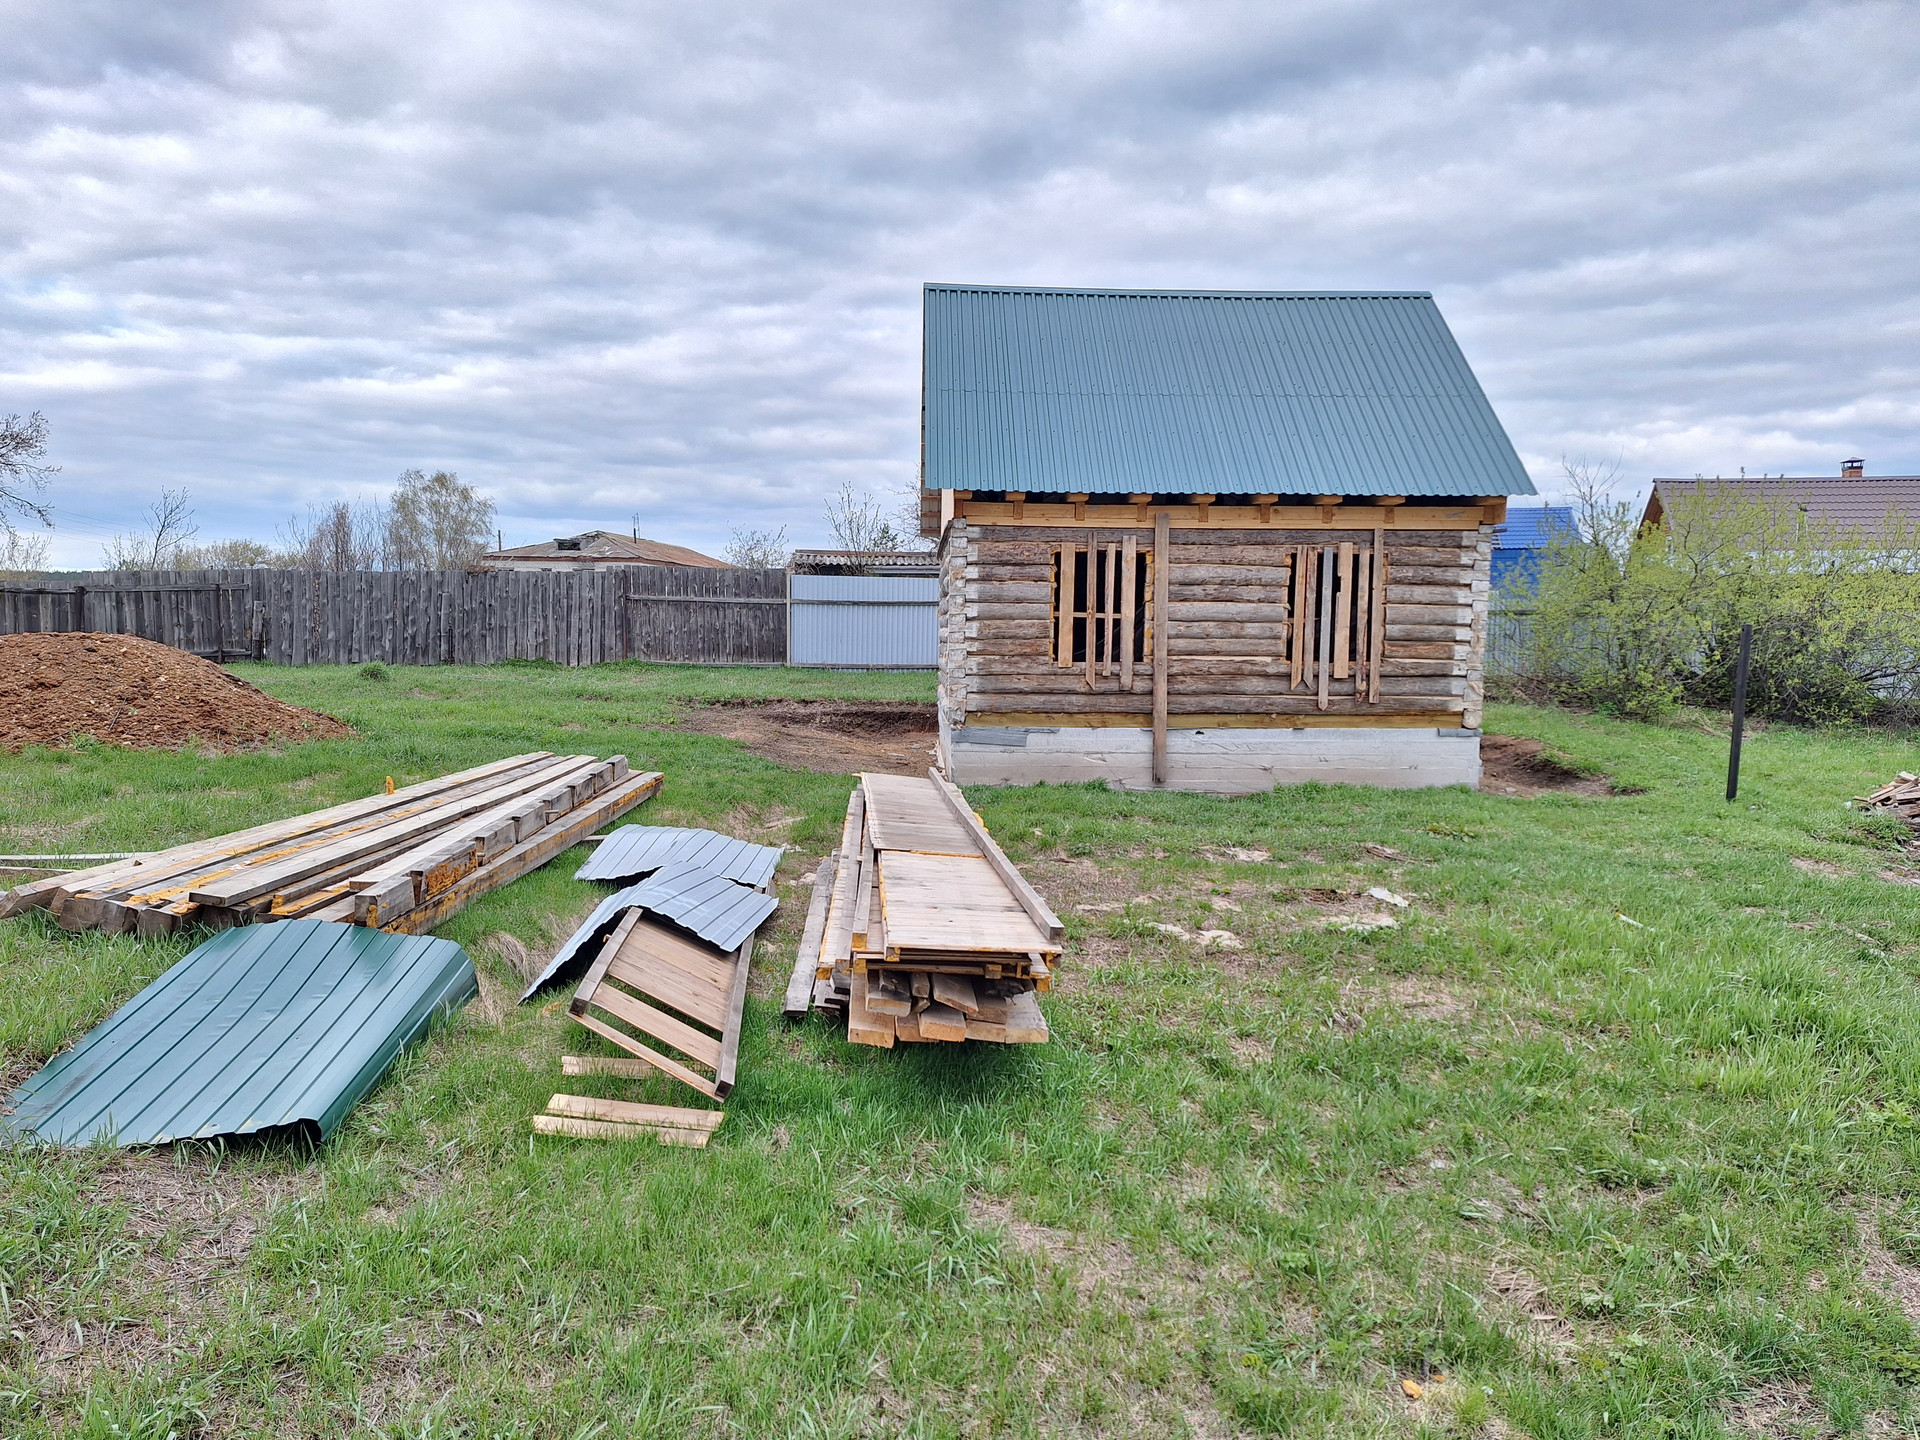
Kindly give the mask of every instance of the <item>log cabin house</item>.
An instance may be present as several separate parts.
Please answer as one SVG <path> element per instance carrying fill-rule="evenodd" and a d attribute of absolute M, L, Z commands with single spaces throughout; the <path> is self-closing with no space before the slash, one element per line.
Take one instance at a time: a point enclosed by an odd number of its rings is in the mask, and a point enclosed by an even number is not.
<path fill-rule="evenodd" d="M 1116 786 L 1244 793 L 1307 780 L 1403 787 L 1478 783 L 1483 661 L 1493 533 L 1511 496 L 1536 492 L 1429 293 L 1272 293 L 1125 291 L 929 285 L 925 289 L 921 531 L 937 541 L 940 572 L 939 762 L 958 784 L 1105 781 Z"/>

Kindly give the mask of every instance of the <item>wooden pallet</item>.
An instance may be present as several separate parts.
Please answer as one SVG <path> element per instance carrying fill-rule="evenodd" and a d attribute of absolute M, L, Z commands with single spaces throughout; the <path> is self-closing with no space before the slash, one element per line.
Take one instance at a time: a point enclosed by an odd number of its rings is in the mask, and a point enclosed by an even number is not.
<path fill-rule="evenodd" d="M 629 910 L 603 944 L 569 1005 L 575 1021 L 657 1070 L 714 1099 L 724 1099 L 734 1087 L 753 937 L 729 955 L 652 919 L 642 909 Z"/>

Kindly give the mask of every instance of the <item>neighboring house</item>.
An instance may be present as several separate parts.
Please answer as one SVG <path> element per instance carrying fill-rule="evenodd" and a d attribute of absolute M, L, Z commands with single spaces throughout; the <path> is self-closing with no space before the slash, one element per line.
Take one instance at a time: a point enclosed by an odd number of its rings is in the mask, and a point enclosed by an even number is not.
<path fill-rule="evenodd" d="M 1578 534 L 1572 507 L 1543 505 L 1537 507 L 1509 508 L 1505 522 L 1495 528 L 1491 565 L 1491 581 L 1494 591 L 1509 595 L 1530 593 L 1537 583 L 1540 561 L 1545 550 L 1556 536 L 1570 538 Z"/>
<path fill-rule="evenodd" d="M 930 549 L 921 551 L 796 550 L 791 554 L 787 568 L 792 574 L 827 576 L 933 576 L 937 574 L 937 555 Z"/>
<path fill-rule="evenodd" d="M 1798 477 L 1774 476 L 1726 478 L 1656 479 L 1643 516 L 1643 525 L 1659 524 L 1670 506 L 1685 497 L 1710 497 L 1717 493 L 1792 505 L 1812 520 L 1873 540 L 1886 534 L 1889 520 L 1907 526 L 1920 521 L 1920 476 L 1867 477 L 1863 460 L 1844 460 L 1839 476 Z"/>
<path fill-rule="evenodd" d="M 925 288 L 922 475 L 941 565 L 940 762 L 957 783 L 1085 782 L 1240 793 L 1307 779 L 1398 787 L 1476 782 L 1493 528 L 1505 518 L 1507 497 L 1536 492 L 1429 294 L 1110 291 L 931 285 Z"/>
<path fill-rule="evenodd" d="M 731 568 L 726 562 L 683 547 L 607 531 L 590 531 L 580 535 L 491 552 L 483 556 L 480 564 L 489 569 L 544 571 L 611 569 L 628 565 L 656 565 L 710 568 Z"/>

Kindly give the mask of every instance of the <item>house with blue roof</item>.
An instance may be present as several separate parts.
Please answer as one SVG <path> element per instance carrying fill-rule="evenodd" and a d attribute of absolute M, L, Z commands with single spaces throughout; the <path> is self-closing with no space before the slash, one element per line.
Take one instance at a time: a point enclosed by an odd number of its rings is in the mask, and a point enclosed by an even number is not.
<path fill-rule="evenodd" d="M 1541 560 L 1554 539 L 1569 540 L 1577 537 L 1578 531 L 1572 507 L 1544 505 L 1518 508 L 1510 507 L 1505 521 L 1495 528 L 1491 565 L 1491 582 L 1494 590 L 1505 596 L 1530 595 L 1537 584 Z"/>
<path fill-rule="evenodd" d="M 1427 292 L 1146 291 L 928 284 L 923 295 L 922 531 L 936 540 L 940 575 L 940 765 L 959 784 L 1103 780 L 1115 786 L 1241 793 L 1304 780 L 1402 786 L 1478 783 L 1485 636 L 1496 528 L 1506 520 L 1508 497 L 1536 492 L 1436 304 Z"/>

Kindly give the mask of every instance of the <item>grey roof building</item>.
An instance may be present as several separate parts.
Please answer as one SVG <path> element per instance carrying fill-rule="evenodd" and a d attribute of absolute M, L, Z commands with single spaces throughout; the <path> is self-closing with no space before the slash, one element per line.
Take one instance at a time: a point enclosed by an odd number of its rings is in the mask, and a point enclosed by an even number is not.
<path fill-rule="evenodd" d="M 1870 539 L 1888 534 L 1890 523 L 1908 525 L 1920 522 L 1920 476 L 1867 477 L 1863 460 L 1843 461 L 1840 476 L 1771 476 L 1726 478 L 1654 479 L 1642 524 L 1658 524 L 1672 505 L 1685 498 L 1725 495 L 1792 506 L 1813 520 Z"/>

